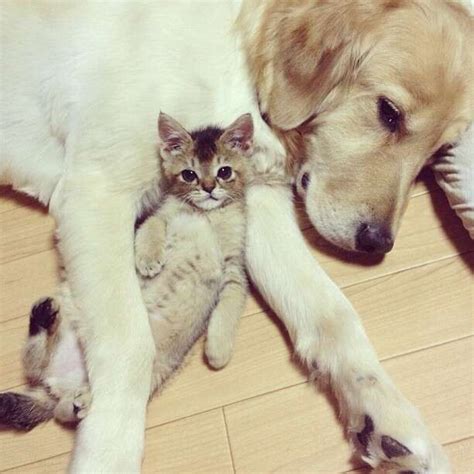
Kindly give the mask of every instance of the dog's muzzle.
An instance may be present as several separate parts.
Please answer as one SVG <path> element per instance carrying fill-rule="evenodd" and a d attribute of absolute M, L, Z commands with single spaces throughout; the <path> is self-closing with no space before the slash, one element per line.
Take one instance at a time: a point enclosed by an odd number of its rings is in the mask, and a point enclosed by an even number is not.
<path fill-rule="evenodd" d="M 372 223 L 362 223 L 359 227 L 356 234 L 356 248 L 357 250 L 369 253 L 387 253 L 393 248 L 394 240 L 391 232 L 387 228 L 386 226 Z"/>

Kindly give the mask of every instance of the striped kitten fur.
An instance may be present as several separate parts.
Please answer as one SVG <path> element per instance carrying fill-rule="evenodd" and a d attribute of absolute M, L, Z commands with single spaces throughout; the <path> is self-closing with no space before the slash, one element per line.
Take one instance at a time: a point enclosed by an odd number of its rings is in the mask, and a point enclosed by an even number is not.
<path fill-rule="evenodd" d="M 246 227 L 245 204 L 245 189 L 251 172 L 250 157 L 252 152 L 253 124 L 250 114 L 242 115 L 226 129 L 209 127 L 189 133 L 174 119 L 161 112 L 158 121 L 160 151 L 165 187 L 163 204 L 137 230 L 135 242 L 136 265 L 156 347 L 156 355 L 153 374 L 152 395 L 181 365 L 186 355 L 197 339 L 207 329 L 205 352 L 210 365 L 215 368 L 223 368 L 231 358 L 237 324 L 245 304 L 247 284 L 244 268 L 244 251 Z M 66 280 L 62 284 L 57 298 L 44 298 L 33 306 L 30 316 L 29 336 L 23 352 L 23 364 L 30 388 L 24 393 L 7 392 L 0 395 L 0 423 L 19 429 L 29 429 L 52 417 L 61 422 L 76 422 L 86 415 L 90 400 L 88 384 L 80 342 L 88 336 L 82 332 L 80 310 L 74 305 Z"/>

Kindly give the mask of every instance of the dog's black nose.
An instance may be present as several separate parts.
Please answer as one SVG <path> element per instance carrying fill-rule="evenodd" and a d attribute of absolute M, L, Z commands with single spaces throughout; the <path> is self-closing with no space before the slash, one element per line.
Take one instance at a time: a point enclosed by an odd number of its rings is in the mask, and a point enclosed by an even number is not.
<path fill-rule="evenodd" d="M 356 235 L 356 249 L 362 251 L 370 253 L 388 253 L 393 247 L 394 241 L 391 232 L 386 227 L 375 224 L 362 223 L 359 228 Z"/>

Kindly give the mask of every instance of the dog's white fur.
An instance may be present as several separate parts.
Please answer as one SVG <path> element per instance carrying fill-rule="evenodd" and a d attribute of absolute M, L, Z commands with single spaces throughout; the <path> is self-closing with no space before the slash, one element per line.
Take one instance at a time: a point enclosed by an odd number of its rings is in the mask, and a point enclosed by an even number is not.
<path fill-rule="evenodd" d="M 149 393 L 154 347 L 134 270 L 133 249 L 133 224 L 143 197 L 156 198 L 151 191 L 157 171 L 155 127 L 158 110 L 165 110 L 189 128 L 209 123 L 226 124 L 242 113 L 251 112 L 255 123 L 256 163 L 261 174 L 272 172 L 273 182 L 256 184 L 249 191 L 248 267 L 254 282 L 285 323 L 300 357 L 312 368 L 329 374 L 351 432 L 362 431 L 367 414 L 375 426 L 365 457 L 374 467 L 388 460 L 380 448 L 380 437 L 387 434 L 412 450 L 405 468 L 425 466 L 443 472 L 450 469 L 439 445 L 432 439 L 415 409 L 402 397 L 380 365 L 354 309 L 311 256 L 297 225 L 284 169 L 284 147 L 260 117 L 256 97 L 238 41 L 230 31 L 240 7 L 239 2 L 227 0 L 205 6 L 201 2 L 181 1 L 157 3 L 107 2 L 80 4 L 30 3 L 27 8 L 20 2 L 1 2 L 2 63 L 0 176 L 3 181 L 49 205 L 61 236 L 61 250 L 74 297 L 83 314 L 87 335 L 86 359 L 94 398 L 89 415 L 80 426 L 71 467 L 71 472 L 139 472 L 142 457 L 146 405 Z"/>

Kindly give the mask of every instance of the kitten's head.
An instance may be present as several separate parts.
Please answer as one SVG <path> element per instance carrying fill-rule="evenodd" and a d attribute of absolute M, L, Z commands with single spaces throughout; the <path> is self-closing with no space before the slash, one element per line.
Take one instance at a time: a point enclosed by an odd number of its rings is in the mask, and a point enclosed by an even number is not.
<path fill-rule="evenodd" d="M 242 199 L 250 166 L 248 159 L 252 152 L 253 142 L 253 122 L 250 114 L 245 114 L 241 116 L 225 129 L 210 127 L 188 133 L 176 120 L 161 112 L 158 121 L 159 143 L 164 175 L 168 186 L 167 191 L 195 207 L 205 210 L 212 210 L 223 206 L 233 201 Z"/>

